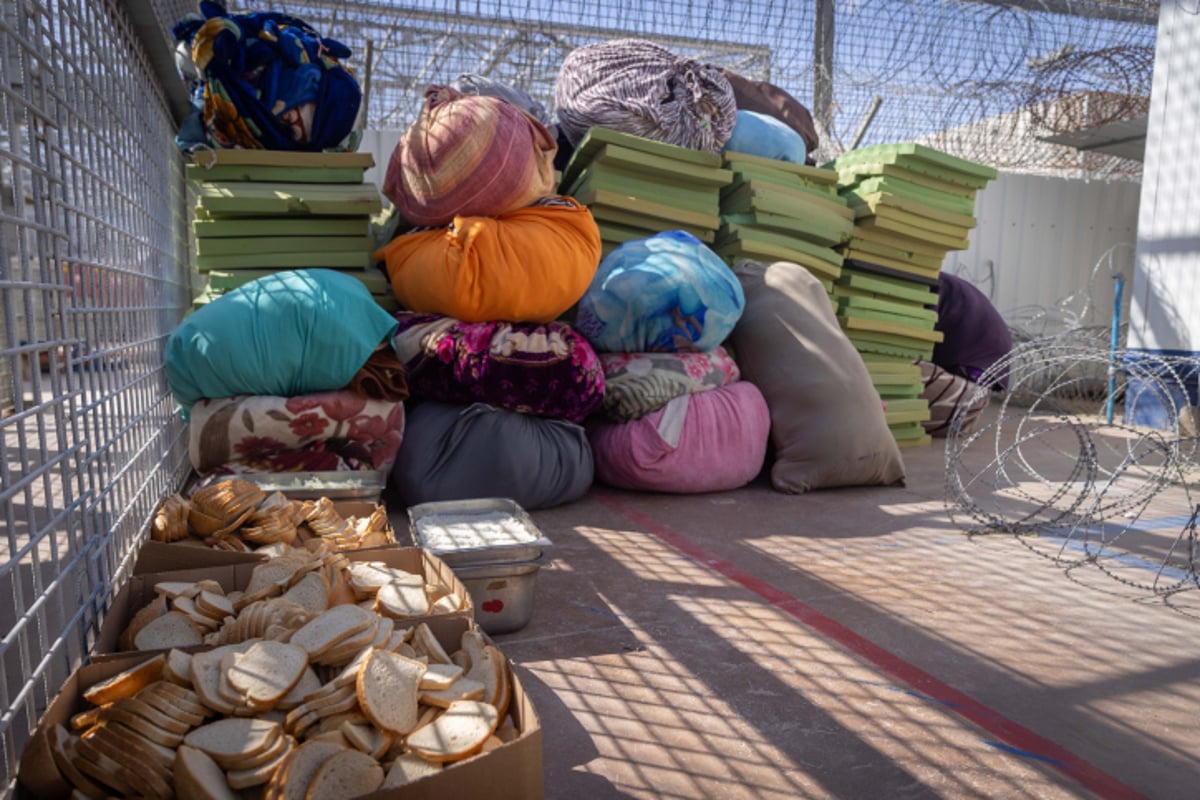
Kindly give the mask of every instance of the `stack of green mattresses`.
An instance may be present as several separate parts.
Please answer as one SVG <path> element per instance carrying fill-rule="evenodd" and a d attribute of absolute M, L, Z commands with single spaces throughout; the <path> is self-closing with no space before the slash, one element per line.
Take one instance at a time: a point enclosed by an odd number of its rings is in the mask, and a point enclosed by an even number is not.
<path fill-rule="evenodd" d="M 600 228 L 603 256 L 623 242 L 650 237 L 656 233 L 669 230 L 684 230 L 707 244 L 713 243 L 719 222 L 719 191 L 733 179 L 731 173 L 721 167 L 721 155 L 659 142 L 602 127 L 592 127 L 579 145 L 562 174 L 559 191 L 589 208 Z"/>
<path fill-rule="evenodd" d="M 843 256 L 836 248 L 848 242 L 853 229 L 855 213 L 837 191 L 837 173 L 833 170 L 726 151 L 723 164 L 733 175 L 733 182 L 721 192 L 721 225 L 713 249 L 731 263 L 743 258 L 768 262 L 783 261 L 801 264 L 820 280 L 832 297 L 834 282 L 841 276 Z"/>
<path fill-rule="evenodd" d="M 837 190 L 855 213 L 855 227 L 841 249 L 846 259 L 834 289 L 840 323 L 861 354 L 884 401 L 889 425 L 900 446 L 916 446 L 930 443 L 921 423 L 930 417 L 926 402 L 919 397 L 923 388 L 916 359 L 928 360 L 942 333 L 935 331 L 937 281 L 946 253 L 969 247 L 969 230 L 975 226 L 975 194 L 997 175 L 997 170 L 913 143 L 871 146 L 847 153 L 826 165 L 837 171 Z"/>
<path fill-rule="evenodd" d="M 193 302 L 194 309 L 238 286 L 275 271 L 306 268 L 332 268 L 360 278 L 380 305 L 391 310 L 396 304 L 385 274 L 370 261 L 377 244 L 370 230 L 371 216 L 381 210 L 381 198 L 374 184 L 364 182 L 364 173 L 374 162 L 370 153 L 307 153 L 255 150 L 200 151 L 186 168 L 186 177 L 196 185 L 197 199 L 193 224 L 198 272 L 207 277 L 207 287 Z"/>

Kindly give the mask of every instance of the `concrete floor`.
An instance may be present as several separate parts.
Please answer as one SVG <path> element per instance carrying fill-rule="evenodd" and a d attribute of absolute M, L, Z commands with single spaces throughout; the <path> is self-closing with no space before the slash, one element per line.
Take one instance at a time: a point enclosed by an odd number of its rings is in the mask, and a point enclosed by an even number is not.
<path fill-rule="evenodd" d="M 542 717 L 546 797 L 582 800 L 609 798 L 949 798 L 1200 797 L 1200 589 L 1164 597 L 1115 579 L 1092 565 L 1069 570 L 1042 555 L 1057 550 L 1050 541 L 1030 547 L 1008 534 L 969 536 L 953 523 L 946 507 L 944 442 L 906 451 L 907 486 L 824 490 L 796 496 L 773 492 L 765 476 L 737 491 L 686 497 L 615 491 L 596 485 L 582 501 L 532 514 L 553 545 L 538 577 L 532 621 L 519 632 L 497 636 Z M 1191 503 L 1178 492 L 1163 492 L 1142 513 L 1148 552 L 1160 553 L 1179 537 Z M 1137 581 L 1147 582 L 1145 564 L 1122 564 Z"/>

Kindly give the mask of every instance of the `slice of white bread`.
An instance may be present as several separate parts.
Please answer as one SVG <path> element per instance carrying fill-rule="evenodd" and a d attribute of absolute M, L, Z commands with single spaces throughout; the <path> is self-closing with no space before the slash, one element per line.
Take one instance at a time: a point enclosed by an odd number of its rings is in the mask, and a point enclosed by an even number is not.
<path fill-rule="evenodd" d="M 234 717 L 220 719 L 193 730 L 184 738 L 184 744 L 202 750 L 225 769 L 245 764 L 247 759 L 264 752 L 276 744 L 283 734 L 279 723 L 253 718 Z"/>
<path fill-rule="evenodd" d="M 118 649 L 123 651 L 136 649 L 134 642 L 135 636 L 148 624 L 163 614 L 168 610 L 167 598 L 159 593 L 152 601 L 141 608 L 135 613 L 129 623 L 118 638 Z"/>
<path fill-rule="evenodd" d="M 258 710 L 266 710 L 275 706 L 301 678 L 308 666 L 308 655 L 304 649 L 289 643 L 268 640 L 255 643 L 244 652 L 234 654 L 232 663 L 227 674 L 230 685 L 243 696 L 245 704 Z"/>
<path fill-rule="evenodd" d="M 283 593 L 283 597 L 296 603 L 302 607 L 313 617 L 318 616 L 329 608 L 329 586 L 324 576 L 317 571 L 307 573 Z"/>
<path fill-rule="evenodd" d="M 160 654 L 138 664 L 107 679 L 93 685 L 83 692 L 83 698 L 94 705 L 103 705 L 124 697 L 131 697 L 146 686 L 161 677 L 167 658 L 165 654 Z"/>
<path fill-rule="evenodd" d="M 296 744 L 295 740 L 287 735 L 280 739 L 281 745 L 271 752 L 271 757 L 261 763 L 240 768 L 230 769 L 227 773 L 227 781 L 232 788 L 242 790 L 267 783 L 290 755 Z"/>
<path fill-rule="evenodd" d="M 133 638 L 133 647 L 138 650 L 153 650 L 195 646 L 203 643 L 202 636 L 188 616 L 182 612 L 171 610 L 151 621 L 139 630 Z"/>
<path fill-rule="evenodd" d="M 209 756 L 201 750 L 183 744 L 177 749 L 174 767 L 174 781 L 178 800 L 238 800 L 238 794 L 234 792 L 227 782 L 225 771 Z"/>
<path fill-rule="evenodd" d="M 352 746 L 378 760 L 389 750 L 395 737 L 379 729 L 369 722 L 362 722 L 346 721 L 338 729 Z"/>
<path fill-rule="evenodd" d="M 312 667 L 307 666 L 300 678 L 284 697 L 276 704 L 275 709 L 283 711 L 290 711 L 302 703 L 308 696 L 320 691 L 324 685 Z"/>
<path fill-rule="evenodd" d="M 104 725 L 121 725 L 155 745 L 167 748 L 174 748 L 184 739 L 182 734 L 167 732 L 142 717 L 114 704 L 105 711 Z"/>
<path fill-rule="evenodd" d="M 372 650 L 363 662 L 357 675 L 356 686 L 358 701 L 364 713 L 376 727 L 394 736 L 406 734 L 413 730 L 418 718 L 419 685 L 426 666 L 420 662 L 392 652 L 383 650 Z"/>
<path fill-rule="evenodd" d="M 357 750 L 342 750 L 325 760 L 319 767 L 310 782 L 305 796 L 306 800 L 344 800 L 348 798 L 368 794 L 377 790 L 384 780 L 384 772 L 382 766 L 372 757 Z"/>
<path fill-rule="evenodd" d="M 405 741 L 411 751 L 431 761 L 446 762 L 462 759 L 474 754 L 492 734 L 498 723 L 498 714 L 495 707 L 488 703 L 472 700 L 461 700 L 453 703 L 431 723 L 412 732 Z"/>
<path fill-rule="evenodd" d="M 423 575 L 406 571 L 400 568 L 387 566 L 384 562 L 368 561 L 355 561 L 348 564 L 349 581 L 356 594 L 361 598 L 373 596 L 381 587 L 393 583 L 415 586 L 424 590 L 425 581 Z"/>
<path fill-rule="evenodd" d="M 175 684 L 191 688 L 190 664 L 191 654 L 178 649 L 172 649 L 166 655 L 166 661 L 162 670 L 162 678 Z"/>
<path fill-rule="evenodd" d="M 181 736 L 189 731 L 193 726 L 177 716 L 164 713 L 138 698 L 124 698 L 113 703 L 103 709 L 101 715 L 102 719 L 116 710 L 121 709 L 144 719 L 159 729 L 168 733 Z"/>
<path fill-rule="evenodd" d="M 423 582 L 416 585 L 394 581 L 380 586 L 375 596 L 375 610 L 393 618 L 402 619 L 427 615 L 430 610 L 430 601 Z"/>
<path fill-rule="evenodd" d="M 226 654 L 233 652 L 241 652 L 253 645 L 253 640 L 219 646 L 207 651 L 196 652 L 193 656 L 189 666 L 193 688 L 200 702 L 208 708 L 221 714 L 232 715 L 237 709 L 237 705 L 224 699 L 220 692 L 220 684 L 222 676 L 221 661 Z"/>
<path fill-rule="evenodd" d="M 430 663 L 440 663 L 447 664 L 454 663 L 426 623 L 417 623 L 410 643 L 418 653 L 426 655 Z"/>
<path fill-rule="evenodd" d="M 209 712 L 198 701 L 192 692 L 192 699 L 184 699 L 170 690 L 178 687 L 165 681 L 159 681 L 149 685 L 134 697 L 163 713 L 174 717 L 186 723 L 190 727 L 195 727 L 203 723 Z"/>
<path fill-rule="evenodd" d="M 420 691 L 419 695 L 420 703 L 441 708 L 447 708 L 454 702 L 460 700 L 483 700 L 486 687 L 483 683 L 464 676 L 460 678 L 445 689 Z"/>
<path fill-rule="evenodd" d="M 278 777 L 278 800 L 305 800 L 309 785 L 313 778 L 324 762 L 338 753 L 349 749 L 327 741 L 311 741 L 302 744 L 292 752 Z M 277 783 L 273 778 L 271 784 Z M 269 784 L 268 791 L 273 788 Z"/>
<path fill-rule="evenodd" d="M 347 604 L 333 607 L 306 623 L 292 634 L 290 642 L 304 649 L 314 661 L 326 650 L 364 631 L 377 620 L 376 615 L 355 605 Z"/>
<path fill-rule="evenodd" d="M 430 775 L 440 772 L 443 768 L 442 764 L 433 762 L 413 753 L 405 753 L 395 758 L 389 767 L 384 781 L 379 788 L 383 790 L 397 788 L 403 786 Z"/>
<path fill-rule="evenodd" d="M 449 688 L 457 680 L 464 675 L 463 670 L 460 666 L 452 664 L 428 664 L 422 676 L 419 688 L 423 691 L 435 691 Z"/>

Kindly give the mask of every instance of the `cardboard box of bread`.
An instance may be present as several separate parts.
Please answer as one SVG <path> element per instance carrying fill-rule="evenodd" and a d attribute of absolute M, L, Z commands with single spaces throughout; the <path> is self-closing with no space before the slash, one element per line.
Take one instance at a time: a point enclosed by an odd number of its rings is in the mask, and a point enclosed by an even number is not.
<path fill-rule="evenodd" d="M 436 635 L 424 623 L 399 628 L 360 647 L 369 615 L 355 604 L 338 605 L 307 621 L 285 640 L 258 638 L 190 653 L 175 649 L 149 656 L 138 654 L 81 667 L 70 677 L 21 752 L 16 796 L 41 800 L 70 797 L 243 798 L 342 800 L 353 797 L 446 799 L 481 796 L 527 800 L 543 797 L 540 723 L 533 707 L 502 653 L 468 619 L 443 619 Z"/>
<path fill-rule="evenodd" d="M 378 637 L 417 622 L 457 618 L 474 619 L 470 594 L 447 563 L 422 548 L 396 546 L 349 552 L 334 551 L 318 540 L 309 547 L 291 548 L 281 555 L 261 561 L 132 576 L 113 601 L 93 649 L 93 661 L 132 651 L 146 652 L 175 648 L 189 650 L 233 643 L 254 638 L 284 638 L 320 614 L 345 607 L 340 613 L 371 619 Z"/>
<path fill-rule="evenodd" d="M 269 556 L 278 555 L 290 548 L 319 540 L 335 550 L 353 550 L 394 544 L 396 539 L 384 505 L 363 500 L 293 499 L 282 491 L 266 492 L 251 481 L 230 477 L 196 489 L 188 499 L 178 492 L 161 501 L 152 518 L 149 543 L 202 546 L 233 553 L 252 553 Z"/>

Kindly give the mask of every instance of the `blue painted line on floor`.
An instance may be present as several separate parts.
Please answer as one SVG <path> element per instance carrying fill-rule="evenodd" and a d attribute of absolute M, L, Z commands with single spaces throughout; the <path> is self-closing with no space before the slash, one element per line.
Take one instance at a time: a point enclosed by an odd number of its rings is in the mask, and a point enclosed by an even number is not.
<path fill-rule="evenodd" d="M 1180 581 L 1190 577 L 1190 573 L 1184 570 L 1163 565 L 1139 556 L 1109 550 L 1103 557 L 1103 560 L 1158 575 L 1165 579 Z M 1102 543 L 1093 541 L 1090 546 L 1079 539 L 1085 532 L 1076 530 L 1074 537 L 1044 535 L 1038 538 L 1042 541 L 1052 542 L 1073 551 L 1095 556 Z"/>
<path fill-rule="evenodd" d="M 1057 759 L 1028 751 L 999 742 L 987 740 L 981 740 L 983 743 L 1000 750 L 1011 754 L 1046 762 L 1058 766 L 1064 766 L 1063 762 Z"/>

